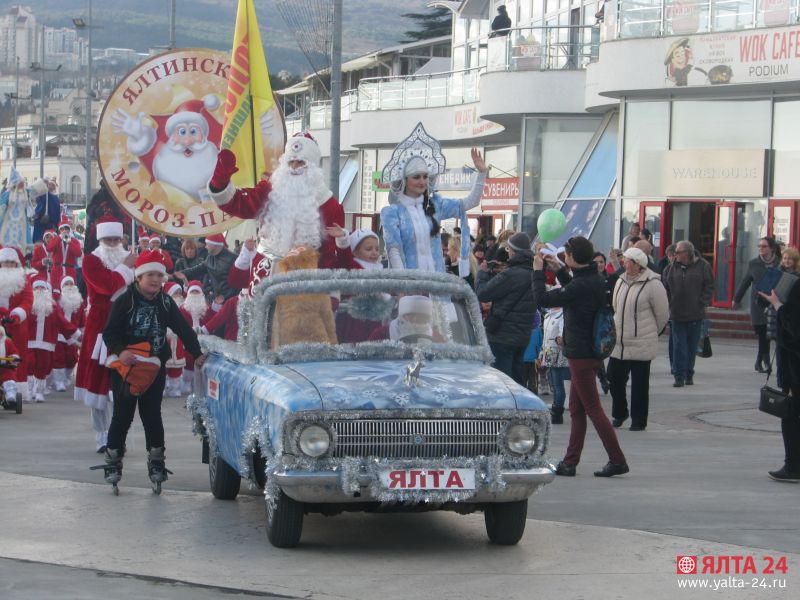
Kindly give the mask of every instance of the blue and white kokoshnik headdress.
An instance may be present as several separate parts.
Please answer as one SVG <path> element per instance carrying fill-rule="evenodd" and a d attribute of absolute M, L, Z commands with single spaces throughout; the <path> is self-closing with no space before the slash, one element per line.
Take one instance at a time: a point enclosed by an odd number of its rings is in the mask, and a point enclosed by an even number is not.
<path fill-rule="evenodd" d="M 426 132 L 424 127 L 420 121 L 410 135 L 395 148 L 391 157 L 382 172 L 381 182 L 390 185 L 389 202 L 394 203 L 403 191 L 406 177 L 423 172 L 427 172 L 429 180 L 429 189 L 433 191 L 438 175 L 444 173 L 446 166 L 446 160 L 442 152 L 440 143 Z"/>

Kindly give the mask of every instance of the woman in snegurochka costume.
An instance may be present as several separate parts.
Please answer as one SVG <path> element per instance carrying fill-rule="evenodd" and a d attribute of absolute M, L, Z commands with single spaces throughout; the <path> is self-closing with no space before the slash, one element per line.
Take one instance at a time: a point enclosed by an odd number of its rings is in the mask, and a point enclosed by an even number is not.
<path fill-rule="evenodd" d="M 196 335 L 183 316 L 176 302 L 161 289 L 166 277 L 166 267 L 161 252 L 148 250 L 137 258 L 135 266 L 135 281 L 114 302 L 102 336 L 110 354 L 105 364 L 110 365 L 117 360 L 128 367 L 137 362 L 137 357 L 127 348 L 134 343 L 149 342 L 150 356 L 159 358 L 161 368 L 150 386 L 139 396 L 132 395 L 128 386 L 117 371 L 112 369 L 111 378 L 114 401 L 112 418 L 108 433 L 105 476 L 107 482 L 115 484 L 120 480 L 126 439 L 137 405 L 144 430 L 148 459 L 148 472 L 152 482 L 166 481 L 164 431 L 161 410 L 161 405 L 166 379 L 166 363 L 172 354 L 167 338 L 167 328 L 171 329 L 183 343 L 187 352 L 195 358 L 195 368 L 200 368 L 205 359 Z"/>
<path fill-rule="evenodd" d="M 408 138 L 396 147 L 382 174 L 382 181 L 390 184 L 389 205 L 381 210 L 381 222 L 390 268 L 413 269 L 434 272 L 444 272 L 445 268 L 440 235 L 440 221 L 458 217 L 462 233 L 462 244 L 459 265 L 459 276 L 466 277 L 470 272 L 469 258 L 470 246 L 469 229 L 466 212 L 479 204 L 488 169 L 480 152 L 473 147 L 471 154 L 475 168 L 478 172 L 469 195 L 460 199 L 444 198 L 434 191 L 437 176 L 444 172 L 446 164 L 439 142 L 428 135 L 420 122 Z"/>

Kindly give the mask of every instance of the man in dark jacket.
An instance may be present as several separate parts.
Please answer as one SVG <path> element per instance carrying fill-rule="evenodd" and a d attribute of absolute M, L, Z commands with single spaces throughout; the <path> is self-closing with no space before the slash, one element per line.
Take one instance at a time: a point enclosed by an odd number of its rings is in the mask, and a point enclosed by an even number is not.
<path fill-rule="evenodd" d="M 491 32 L 490 37 L 505 36 L 509 35 L 512 23 L 505 6 L 503 5 L 497 7 L 498 15 L 493 20 L 491 24 Z"/>
<path fill-rule="evenodd" d="M 696 352 L 702 329 L 702 322 L 705 317 L 705 308 L 710 305 L 714 288 L 714 277 L 710 266 L 707 261 L 696 255 L 692 242 L 684 240 L 677 243 L 674 261 L 662 272 L 662 281 L 667 291 L 669 299 L 672 352 L 672 370 L 674 377 L 674 388 L 694 384 L 693 380 Z"/>
<path fill-rule="evenodd" d="M 234 267 L 237 256 L 226 248 L 224 236 L 216 234 L 206 238 L 205 243 L 208 253 L 204 261 L 197 265 L 180 272 L 176 272 L 175 276 L 181 279 L 186 283 L 192 280 L 202 280 L 206 276 L 211 287 L 212 299 L 221 296 L 226 300 L 237 295 L 240 289 L 231 287 L 228 283 L 228 274 Z"/>
<path fill-rule="evenodd" d="M 519 232 L 508 239 L 507 248 L 510 257 L 505 270 L 493 275 L 486 263 L 482 263 L 477 277 L 476 292 L 480 302 L 492 302 L 489 324 L 493 320 L 499 323 L 496 329 L 487 328 L 487 337 L 495 359 L 494 367 L 512 377 L 519 385 L 525 385 L 526 376 L 523 359 L 524 352 L 530 340 L 536 309 L 530 287 L 532 253 L 530 251 L 530 239 L 526 234 Z"/>
<path fill-rule="evenodd" d="M 113 304 L 103 335 L 109 354 L 108 364 L 115 364 L 114 357 L 123 365 L 130 367 L 141 361 L 128 347 L 146 341 L 150 347 L 150 357 L 157 357 L 160 368 L 151 384 L 139 395 L 131 394 L 131 387 L 116 370 L 112 369 L 111 375 L 114 403 L 113 414 L 108 434 L 105 473 L 106 481 L 115 485 L 120 480 L 127 433 L 131 425 L 137 404 L 144 430 L 148 459 L 148 471 L 151 481 L 159 483 L 167 479 L 164 461 L 164 431 L 161 413 L 161 405 L 166 378 L 165 362 L 171 357 L 170 346 L 166 339 L 167 327 L 175 333 L 195 360 L 195 368 L 202 366 L 204 359 L 197 337 L 170 296 L 163 293 L 161 287 L 166 278 L 166 268 L 162 253 L 155 251 L 146 251 L 136 259 L 136 280 Z"/>
<path fill-rule="evenodd" d="M 609 462 L 593 475 L 600 477 L 608 477 L 627 473 L 629 468 L 613 428 L 600 403 L 595 380 L 602 361 L 593 354 L 593 334 L 595 318 L 599 309 L 606 304 L 606 282 L 598 272 L 593 261 L 594 250 L 590 241 L 582 237 L 572 237 L 565 244 L 565 263 L 572 271 L 572 277 L 564 267 L 556 273 L 562 288 L 546 291 L 543 256 L 539 253 L 534 257 L 532 282 L 535 299 L 538 306 L 543 308 L 560 306 L 564 308 L 564 354 L 568 360 L 571 379 L 569 406 L 571 421 L 570 439 L 565 457 L 557 466 L 556 475 L 574 476 L 581 456 L 586 433 L 586 419 L 588 415 L 599 436 L 609 457 Z M 553 256 L 547 256 L 550 264 L 559 265 Z"/>

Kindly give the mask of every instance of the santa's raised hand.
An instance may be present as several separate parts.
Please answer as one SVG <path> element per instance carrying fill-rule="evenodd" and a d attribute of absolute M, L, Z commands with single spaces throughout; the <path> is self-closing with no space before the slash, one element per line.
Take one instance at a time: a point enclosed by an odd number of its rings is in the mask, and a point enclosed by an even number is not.
<path fill-rule="evenodd" d="M 150 151 L 155 143 L 156 139 L 156 132 L 153 127 L 145 123 L 144 120 L 148 115 L 142 111 L 135 117 L 131 116 L 121 109 L 116 109 L 111 116 L 112 126 L 117 133 L 124 133 L 128 138 L 128 148 L 131 153 L 139 156 Z"/>
<path fill-rule="evenodd" d="M 217 163 L 212 177 L 209 183 L 212 192 L 218 192 L 224 190 L 228 185 L 233 174 L 240 170 L 236 166 L 236 156 L 230 149 L 222 149 L 217 156 Z"/>

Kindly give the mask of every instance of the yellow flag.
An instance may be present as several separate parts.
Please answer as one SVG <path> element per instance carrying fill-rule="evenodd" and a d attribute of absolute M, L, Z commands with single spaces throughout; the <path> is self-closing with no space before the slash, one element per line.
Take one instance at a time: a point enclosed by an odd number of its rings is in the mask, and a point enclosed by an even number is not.
<path fill-rule="evenodd" d="M 269 117 L 270 110 L 274 104 L 267 66 L 260 35 L 253 0 L 239 0 L 234 36 L 224 116 L 224 125 L 221 147 L 230 149 L 236 156 L 239 170 L 232 178 L 236 186 L 254 186 L 266 170 L 264 149 L 268 144 L 262 138 L 262 120 Z"/>

